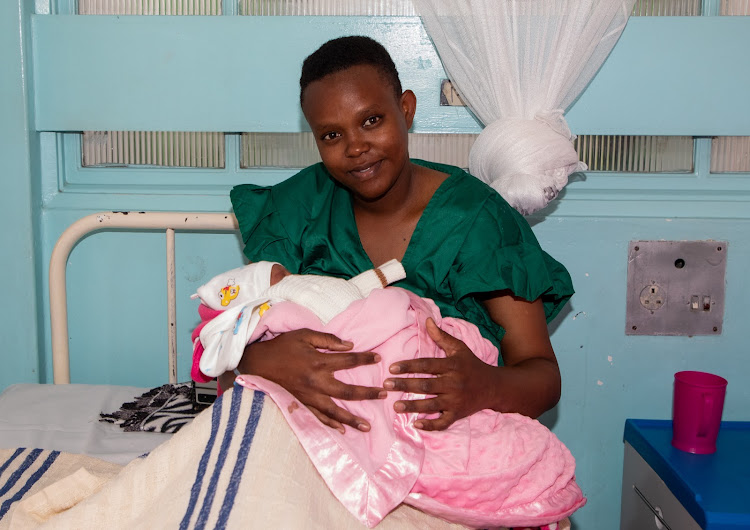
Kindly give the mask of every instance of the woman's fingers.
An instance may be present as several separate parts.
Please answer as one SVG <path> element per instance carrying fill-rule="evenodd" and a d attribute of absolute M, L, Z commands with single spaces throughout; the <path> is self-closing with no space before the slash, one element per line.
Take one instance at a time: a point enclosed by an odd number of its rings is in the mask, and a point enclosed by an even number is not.
<path fill-rule="evenodd" d="M 346 401 L 355 401 L 381 399 L 387 398 L 387 391 L 382 388 L 376 387 L 370 387 L 346 384 L 341 382 L 332 377 L 331 384 L 324 389 L 325 393 L 332 397 Z"/>
<path fill-rule="evenodd" d="M 465 343 L 439 328 L 431 317 L 426 320 L 426 330 L 429 336 L 446 354 L 446 358 L 422 358 L 394 363 L 389 368 L 391 373 L 400 375 L 413 374 L 431 375 L 436 377 L 395 377 L 386 379 L 383 384 L 386 390 L 431 396 L 426 399 L 402 400 L 394 402 L 394 410 L 399 413 L 439 414 L 435 419 L 420 418 L 413 423 L 417 428 L 425 430 L 441 430 L 447 428 L 458 419 L 465 417 L 482 408 L 477 397 L 487 385 L 480 384 L 484 379 L 484 371 L 493 368 L 477 359 Z"/>
<path fill-rule="evenodd" d="M 426 320 L 426 327 L 428 334 L 437 345 L 441 349 L 445 352 L 447 358 L 423 358 L 393 363 L 389 368 L 391 374 L 420 374 L 441 375 L 456 370 L 459 362 L 455 357 L 461 354 L 466 354 L 473 355 L 464 342 L 456 338 L 439 328 L 431 317 Z"/>
<path fill-rule="evenodd" d="M 383 384 L 384 388 L 388 391 L 398 391 L 416 394 L 440 394 L 457 391 L 455 382 L 451 378 L 443 377 L 429 377 L 427 378 L 415 377 L 413 378 L 390 378 L 385 380 Z"/>
<path fill-rule="evenodd" d="M 419 419 L 415 421 L 414 426 L 419 429 L 427 431 L 445 430 L 458 419 L 454 413 L 446 412 L 434 419 Z"/>
<path fill-rule="evenodd" d="M 388 396 L 385 389 L 345 384 L 334 377 L 336 371 L 380 362 L 380 356 L 371 352 L 350 352 L 353 344 L 334 335 L 306 329 L 302 329 L 284 333 L 271 340 L 252 344 L 246 348 L 247 365 L 245 371 L 265 378 L 282 386 L 312 411 L 319 420 L 326 425 L 343 432 L 345 424 L 365 432 L 371 428 L 367 421 L 354 415 L 337 405 L 332 398 L 344 400 L 362 400 L 383 399 Z"/>
<path fill-rule="evenodd" d="M 432 398 L 413 400 L 405 400 L 394 402 L 394 411 L 401 413 L 439 413 L 446 409 L 446 407 L 443 401 L 440 397 L 432 397 Z"/>
<path fill-rule="evenodd" d="M 336 429 L 343 433 L 344 429 L 343 425 L 348 425 L 361 431 L 366 432 L 370 430 L 370 424 L 365 420 L 354 415 L 342 408 L 337 406 L 331 399 L 326 400 L 321 400 L 320 404 L 316 406 L 308 405 L 308 407 L 323 423 Z"/>
<path fill-rule="evenodd" d="M 320 353 L 316 361 L 320 367 L 331 371 L 335 371 L 352 368 L 360 366 L 375 364 L 381 361 L 381 356 L 372 352 L 346 352 L 344 353 Z"/>
<path fill-rule="evenodd" d="M 463 348 L 465 349 L 466 345 L 460 340 L 439 328 L 432 318 L 428 318 L 426 321 L 426 328 L 429 336 L 441 349 L 445 351 L 446 355 L 450 356 L 455 354 Z"/>
<path fill-rule="evenodd" d="M 431 419 L 423 418 L 419 418 L 414 422 L 414 426 L 419 429 L 428 431 L 443 430 L 447 428 L 459 418 L 455 412 L 448 410 L 444 400 L 439 397 L 429 398 L 430 399 L 398 401 L 394 404 L 394 410 L 399 413 L 404 413 L 441 414 L 436 418 Z"/>
<path fill-rule="evenodd" d="M 348 351 L 353 347 L 353 343 L 349 341 L 345 341 L 332 334 L 314 331 L 306 328 L 304 338 L 312 346 L 317 349 L 322 349 L 332 351 Z"/>
<path fill-rule="evenodd" d="M 315 363 L 315 367 L 335 371 L 371 364 L 375 364 L 381 360 L 380 355 L 372 352 L 349 352 L 353 345 L 350 341 L 344 341 L 332 334 L 314 331 L 306 328 L 303 339 L 307 341 L 309 345 L 318 350 L 327 350 L 334 353 L 322 353 L 318 357 Z"/>
<path fill-rule="evenodd" d="M 393 374 L 421 374 L 440 375 L 453 369 L 455 364 L 450 358 L 418 358 L 394 363 L 389 367 L 389 371 Z"/>
<path fill-rule="evenodd" d="M 339 422 L 327 416 L 321 412 L 316 408 L 308 405 L 307 407 L 316 417 L 322 423 L 344 434 L 345 430 L 344 426 Z"/>

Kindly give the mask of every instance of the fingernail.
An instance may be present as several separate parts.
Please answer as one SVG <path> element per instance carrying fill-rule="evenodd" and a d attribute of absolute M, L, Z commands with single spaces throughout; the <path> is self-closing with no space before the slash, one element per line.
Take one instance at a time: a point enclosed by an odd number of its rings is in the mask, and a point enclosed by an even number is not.
<path fill-rule="evenodd" d="M 358 430 L 359 430 L 363 432 L 367 432 L 370 430 L 370 426 L 368 424 L 360 422 L 357 426 Z"/>
<path fill-rule="evenodd" d="M 414 427 L 418 429 L 422 429 L 424 426 L 423 422 L 419 420 L 418 420 L 414 422 Z"/>
<path fill-rule="evenodd" d="M 342 345 L 346 346 L 344 347 L 352 348 L 353 346 L 353 342 L 349 341 L 342 341 Z"/>
<path fill-rule="evenodd" d="M 404 412 L 406 407 L 405 408 L 405 404 L 402 402 L 396 402 L 394 405 L 394 410 L 397 412 Z"/>
<path fill-rule="evenodd" d="M 376 363 L 381 361 L 381 356 L 378 354 L 374 354 L 373 358 Z"/>
<path fill-rule="evenodd" d="M 383 387 L 389 390 L 391 390 L 395 388 L 395 382 L 391 380 L 385 380 L 383 384 Z"/>
<path fill-rule="evenodd" d="M 388 394 L 388 392 L 384 391 L 380 391 L 378 395 L 378 399 L 383 399 L 387 398 Z"/>
<path fill-rule="evenodd" d="M 392 373 L 396 374 L 401 372 L 401 367 L 398 365 L 391 365 L 389 369 L 391 373 Z"/>

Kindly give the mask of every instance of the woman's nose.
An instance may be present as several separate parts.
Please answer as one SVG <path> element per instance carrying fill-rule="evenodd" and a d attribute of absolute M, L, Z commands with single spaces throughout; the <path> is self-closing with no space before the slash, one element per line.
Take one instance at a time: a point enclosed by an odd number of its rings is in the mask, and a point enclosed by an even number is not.
<path fill-rule="evenodd" d="M 369 151 L 369 144 L 366 140 L 362 134 L 349 134 L 346 150 L 346 155 L 349 157 L 358 157 L 363 153 Z"/>

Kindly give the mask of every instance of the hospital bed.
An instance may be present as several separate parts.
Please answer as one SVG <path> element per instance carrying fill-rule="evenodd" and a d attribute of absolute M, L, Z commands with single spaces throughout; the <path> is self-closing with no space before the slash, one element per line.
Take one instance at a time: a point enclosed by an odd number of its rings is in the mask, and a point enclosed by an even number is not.
<path fill-rule="evenodd" d="M 147 527 L 216 528 L 232 527 L 295 528 L 350 528 L 363 527 L 328 490 L 276 406 L 265 406 L 262 392 L 231 390 L 184 429 L 174 435 L 149 432 L 127 432 L 112 424 L 99 421 L 100 413 L 115 409 L 147 390 L 136 386 L 71 384 L 66 294 L 66 267 L 71 250 L 85 235 L 99 231 L 164 231 L 166 235 L 166 276 L 169 373 L 165 380 L 177 383 L 175 267 L 174 231 L 233 232 L 238 223 L 232 214 L 161 212 L 102 212 L 79 219 L 61 235 L 52 253 L 49 275 L 54 384 L 19 384 L 10 386 L 0 396 L 0 528 L 35 528 L 53 515 L 56 528 L 106 527 L 119 528 Z M 436 518 L 402 503 L 377 526 L 386 530 L 429 527 L 438 530 L 454 530 L 466 527 Z M 265 479 L 255 480 L 260 472 Z"/>
<path fill-rule="evenodd" d="M 69 255 L 78 242 L 92 232 L 119 230 L 164 231 L 166 239 L 166 264 L 167 328 L 168 342 L 167 347 L 169 374 L 165 374 L 164 383 L 177 383 L 177 336 L 175 278 L 175 231 L 197 231 L 230 232 L 237 229 L 236 219 L 232 214 L 163 212 L 101 212 L 84 217 L 71 225 L 59 238 L 51 256 L 49 274 L 51 335 L 53 358 L 54 384 L 18 384 L 9 386 L 0 396 L 0 448 L 27 447 L 56 450 L 91 456 L 119 464 L 125 464 L 151 450 L 169 438 L 170 434 L 154 432 L 125 432 L 117 425 L 99 421 L 99 414 L 116 410 L 123 404 L 146 392 L 148 388 L 117 385 L 71 384 L 68 331 L 66 272 Z"/>

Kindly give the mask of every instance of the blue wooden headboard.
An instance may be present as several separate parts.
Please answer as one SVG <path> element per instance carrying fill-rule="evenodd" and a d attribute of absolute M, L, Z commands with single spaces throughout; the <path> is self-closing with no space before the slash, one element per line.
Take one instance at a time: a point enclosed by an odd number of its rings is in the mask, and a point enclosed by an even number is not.
<path fill-rule="evenodd" d="M 480 126 L 465 108 L 440 107 L 438 97 L 444 70 L 418 17 L 84 16 L 33 15 L 32 20 L 33 42 L 35 126 L 38 131 L 146 130 L 294 132 L 306 129 L 298 104 L 298 80 L 302 59 L 327 39 L 348 34 L 367 34 L 383 42 L 393 55 L 405 86 L 415 91 L 419 102 L 414 132 L 479 132 Z M 750 98 L 746 97 L 750 80 L 750 17 L 632 17 L 616 47 L 595 79 L 566 115 L 575 134 L 689 135 L 750 135 Z"/>

